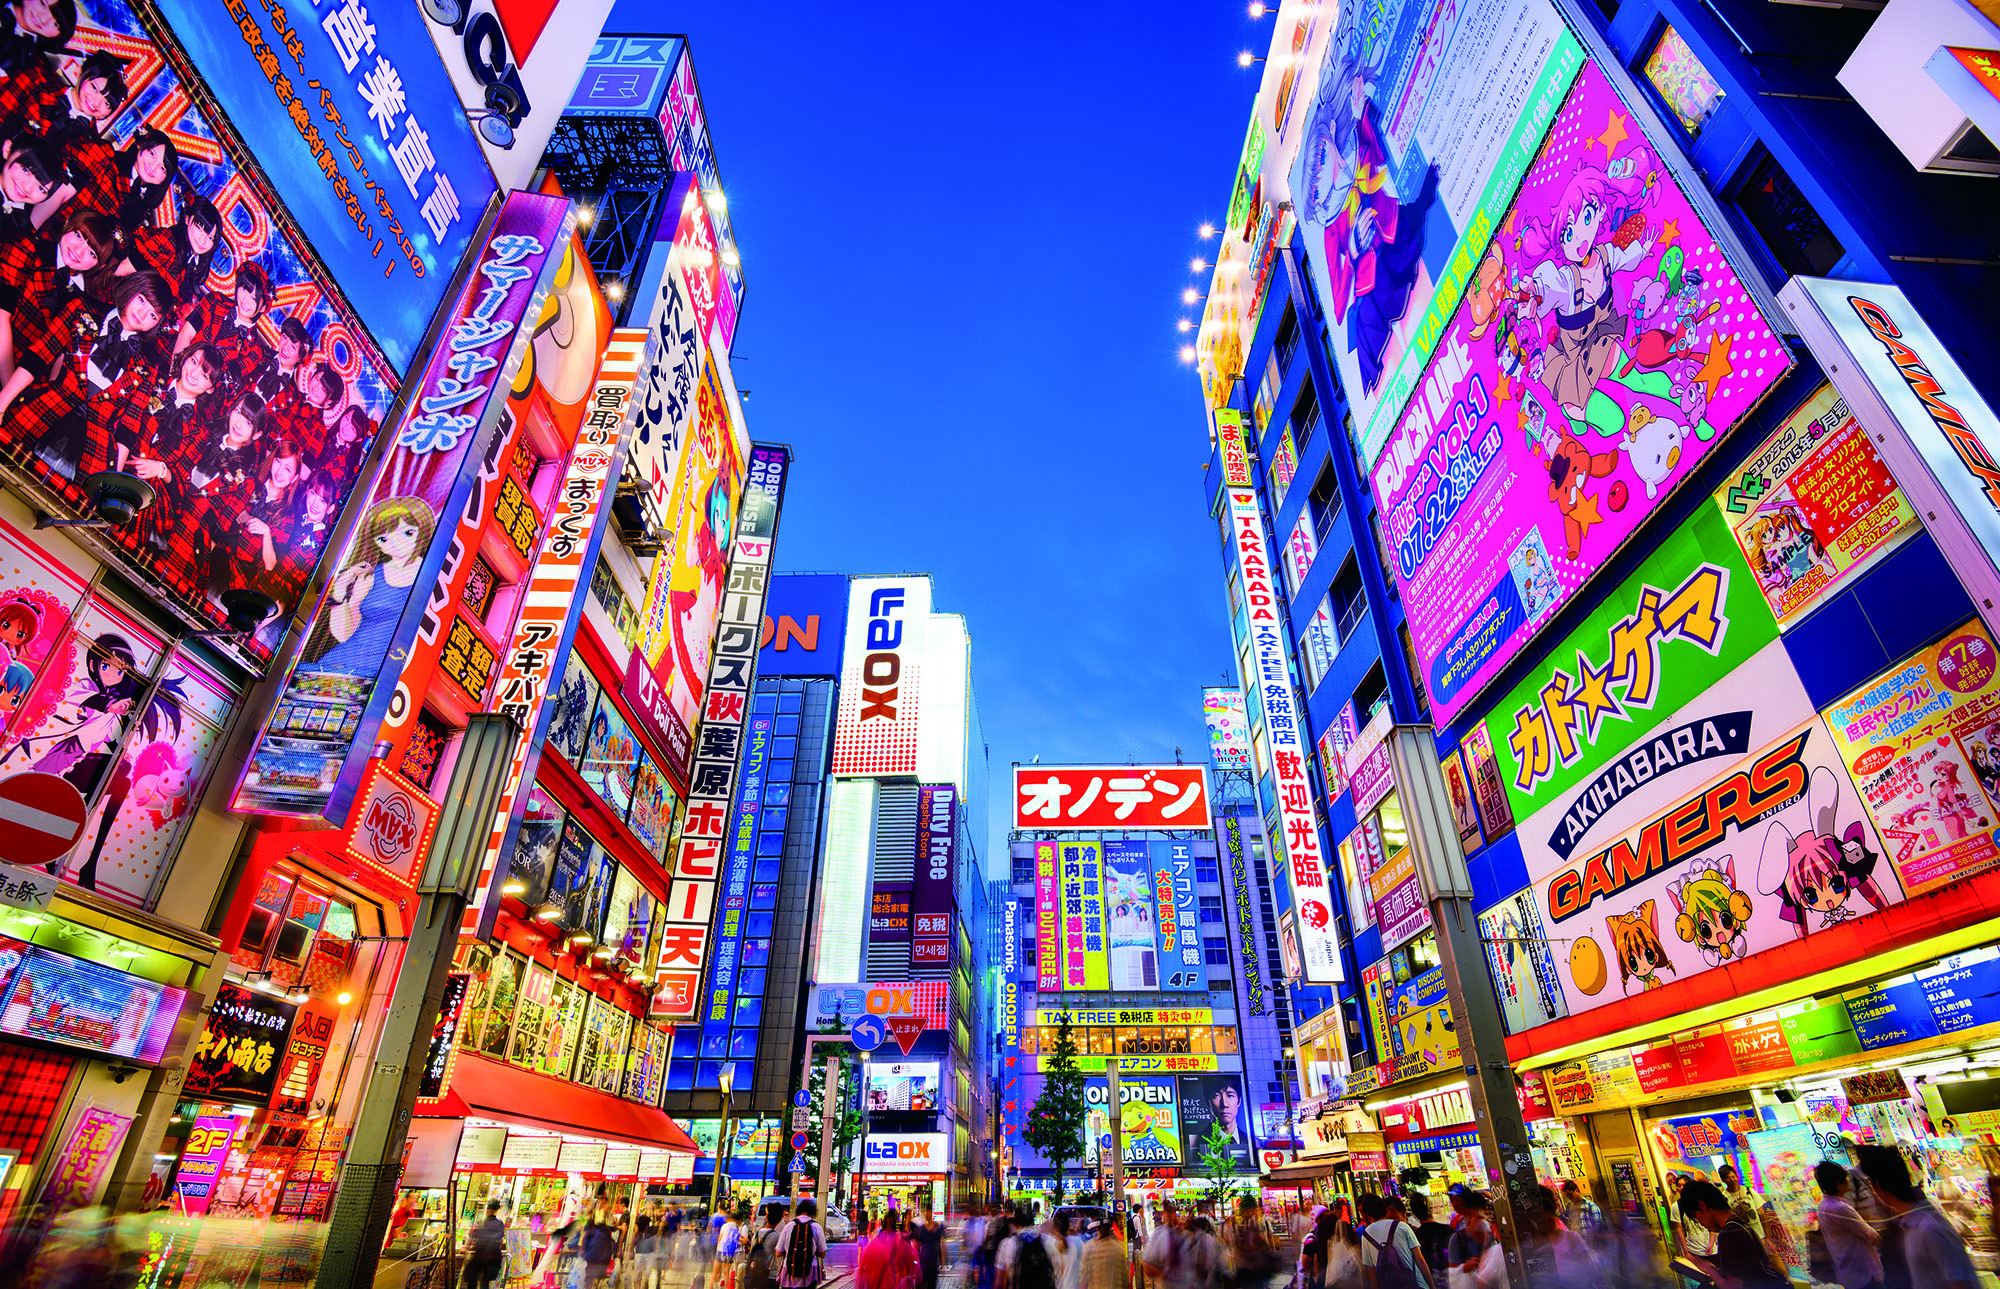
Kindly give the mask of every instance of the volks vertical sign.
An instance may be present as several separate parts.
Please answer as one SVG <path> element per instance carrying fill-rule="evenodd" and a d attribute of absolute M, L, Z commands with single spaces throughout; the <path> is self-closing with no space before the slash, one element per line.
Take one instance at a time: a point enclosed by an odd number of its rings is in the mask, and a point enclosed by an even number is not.
<path fill-rule="evenodd" d="M 917 773 L 919 678 L 922 635 L 930 613 L 930 582 L 925 576 L 900 578 L 857 578 L 851 583 L 841 691 L 832 765 L 833 775 L 904 775 Z"/>
<path fill-rule="evenodd" d="M 1265 717 L 1264 729 L 1279 800 L 1282 835 L 1271 839 L 1274 849 L 1286 858 L 1299 925 L 1305 979 L 1312 983 L 1334 983 L 1343 979 L 1330 897 L 1289 660 L 1289 650 L 1279 613 L 1268 540 L 1254 489 L 1248 486 L 1247 456 L 1240 442 L 1241 420 L 1221 422 L 1229 506 L 1256 671 L 1245 683 L 1254 683 Z"/>
<path fill-rule="evenodd" d="M 787 448 L 758 445 L 752 449 L 714 652 L 697 736 L 681 839 L 675 856 L 657 963 L 657 988 L 650 1007 L 654 1017 L 688 1019 L 697 1011 L 720 865 L 754 675 L 775 534 L 789 460 Z"/>

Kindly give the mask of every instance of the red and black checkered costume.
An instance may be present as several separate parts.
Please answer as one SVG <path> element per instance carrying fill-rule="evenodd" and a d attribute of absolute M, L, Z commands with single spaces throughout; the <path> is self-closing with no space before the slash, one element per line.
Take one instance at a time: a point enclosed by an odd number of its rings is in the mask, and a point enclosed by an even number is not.
<path fill-rule="evenodd" d="M 37 59 L 27 59 L 21 67 L 0 81 L 0 136 L 11 138 L 25 125 L 32 123 L 39 125 L 62 114 L 57 110 L 68 90 L 67 83 L 51 61 L 45 55 Z"/>
<path fill-rule="evenodd" d="M 188 316 L 199 297 L 207 275 L 207 256 L 199 255 L 182 245 L 173 227 L 163 228 L 146 222 L 127 235 L 127 256 L 135 265 L 155 272 L 169 285 L 176 303 L 171 320 L 176 326 Z"/>
<path fill-rule="evenodd" d="M 169 474 L 165 480 L 153 480 L 157 501 L 134 523 L 135 540 L 161 556 L 157 567 L 178 589 L 191 594 L 201 593 L 197 572 L 207 555 L 205 498 L 188 477 L 220 433 L 220 412 L 212 398 L 202 398 L 183 405 L 175 388 L 169 383 L 148 407 L 146 431 L 137 458 L 161 462 Z"/>
<path fill-rule="evenodd" d="M 122 330 L 116 315 L 109 315 L 92 354 L 99 359 L 99 375 L 108 378 L 108 384 L 98 385 L 86 367 L 85 408 L 87 429 L 86 446 L 77 477 L 122 466 L 117 450 L 122 448 L 127 458 L 136 453 L 146 435 L 149 408 L 160 378 L 162 347 L 158 334 L 130 337 L 125 343 L 126 357 L 115 371 L 102 368 L 107 340 L 117 341 Z"/>
<path fill-rule="evenodd" d="M 80 209 L 95 210 L 116 220 L 129 184 L 119 170 L 115 152 L 109 143 L 97 133 L 77 128 L 65 142 L 65 156 L 70 175 L 69 181 L 77 190 L 76 196 L 64 205 L 65 214 Z"/>
<path fill-rule="evenodd" d="M 33 383 L 15 401 L 5 415 L 14 442 L 31 449 L 40 442 L 62 443 L 82 427 L 70 421 L 83 416 L 87 382 L 83 374 L 101 319 L 109 308 L 86 294 L 62 292 L 29 305 L 16 320 L 16 363 L 33 376 Z M 49 469 L 37 459 L 36 468 L 46 474 Z"/>
<path fill-rule="evenodd" d="M 357 480 L 366 451 L 375 429 L 375 423 L 363 414 L 362 419 L 362 433 L 353 443 L 344 445 L 339 442 L 335 428 L 329 427 L 323 434 L 322 441 L 323 445 L 312 459 L 315 474 L 339 480 L 345 489 Z"/>
<path fill-rule="evenodd" d="M 213 343 L 224 357 L 222 380 L 232 386 L 240 386 L 251 379 L 271 359 L 274 352 L 260 334 L 254 322 L 248 326 L 237 325 L 235 292 L 224 293 L 210 289 L 201 291 L 185 320 L 194 326 L 197 340 Z"/>
<path fill-rule="evenodd" d="M 262 484 L 252 483 L 255 493 L 230 519 L 228 531 L 231 542 L 225 572 L 230 586 L 247 586 L 277 598 L 288 575 L 287 558 L 298 522 L 301 482 L 293 486 L 291 497 L 278 500 L 270 498 Z M 275 570 L 266 570 L 263 563 L 262 539 L 251 534 L 244 521 L 254 517 L 269 525 L 271 540 L 277 563 Z"/>

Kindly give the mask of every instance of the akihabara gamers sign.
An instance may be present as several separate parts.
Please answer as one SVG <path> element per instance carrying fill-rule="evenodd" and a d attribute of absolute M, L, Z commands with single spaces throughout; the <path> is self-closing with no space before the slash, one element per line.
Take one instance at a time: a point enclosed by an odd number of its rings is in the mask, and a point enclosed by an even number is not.
<path fill-rule="evenodd" d="M 1014 829 L 1209 829 L 1212 825 L 1206 766 L 1177 765 L 1135 766 L 1014 766 Z"/>

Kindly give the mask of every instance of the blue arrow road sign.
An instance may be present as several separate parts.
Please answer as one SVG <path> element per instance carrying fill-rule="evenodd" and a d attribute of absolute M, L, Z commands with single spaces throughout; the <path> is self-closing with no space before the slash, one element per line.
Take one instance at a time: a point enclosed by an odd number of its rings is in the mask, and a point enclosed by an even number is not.
<path fill-rule="evenodd" d="M 850 1031 L 850 1039 L 859 1050 L 871 1052 L 880 1046 L 888 1037 L 887 1027 L 883 1018 L 869 1013 L 856 1021 Z"/>

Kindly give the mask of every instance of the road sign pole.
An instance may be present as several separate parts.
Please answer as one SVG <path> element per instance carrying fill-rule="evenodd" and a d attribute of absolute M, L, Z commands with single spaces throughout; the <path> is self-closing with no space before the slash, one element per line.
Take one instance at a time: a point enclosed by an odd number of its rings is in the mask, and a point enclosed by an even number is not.
<path fill-rule="evenodd" d="M 1112 1192 L 1108 1203 L 1115 1221 L 1122 1221 L 1125 1199 L 1122 1163 L 1122 1107 L 1119 1056 L 1113 1052 L 1106 1059 L 1109 1111 L 1112 1151 Z"/>

